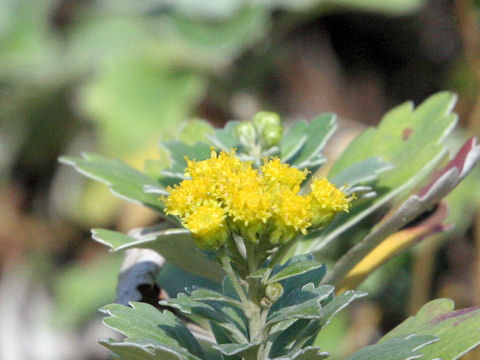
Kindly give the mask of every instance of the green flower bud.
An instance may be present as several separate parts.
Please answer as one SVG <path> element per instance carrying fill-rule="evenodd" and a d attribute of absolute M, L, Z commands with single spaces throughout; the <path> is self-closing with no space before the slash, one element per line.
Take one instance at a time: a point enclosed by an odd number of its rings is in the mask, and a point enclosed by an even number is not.
<path fill-rule="evenodd" d="M 311 220 L 311 229 L 319 229 L 323 228 L 329 224 L 335 215 L 335 212 L 319 208 L 320 209 L 315 209 L 313 218 Z M 314 208 L 314 206 L 311 207 Z"/>
<path fill-rule="evenodd" d="M 264 308 L 270 308 L 272 305 L 272 301 L 266 297 L 263 297 L 260 302 L 260 305 Z"/>
<path fill-rule="evenodd" d="M 263 112 L 259 112 L 254 116 L 253 120 L 253 124 L 257 130 L 260 135 L 262 133 L 264 128 L 270 126 L 280 126 L 281 121 L 280 116 L 276 113 L 272 112 L 262 111 Z"/>
<path fill-rule="evenodd" d="M 284 290 L 282 285 L 281 284 L 277 282 L 277 283 L 270 284 L 266 286 L 265 294 L 272 302 L 276 302 L 283 294 Z"/>
<path fill-rule="evenodd" d="M 282 139 L 283 135 L 283 127 L 278 125 L 271 125 L 273 126 L 268 126 L 263 129 L 261 137 L 262 142 L 266 148 L 269 148 L 278 145 Z"/>
<path fill-rule="evenodd" d="M 256 131 L 254 125 L 250 122 L 246 122 L 246 121 L 241 123 L 236 127 L 235 132 L 240 141 L 244 146 L 249 147 L 255 144 L 257 135 L 256 136 Z"/>

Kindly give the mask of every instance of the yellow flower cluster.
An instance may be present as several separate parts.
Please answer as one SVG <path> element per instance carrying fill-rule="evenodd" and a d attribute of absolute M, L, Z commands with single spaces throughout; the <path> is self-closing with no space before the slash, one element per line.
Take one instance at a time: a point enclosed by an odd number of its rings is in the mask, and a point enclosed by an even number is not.
<path fill-rule="evenodd" d="M 178 216 L 186 227 L 191 231 L 199 247 L 206 249 L 215 249 L 223 245 L 232 232 L 241 236 L 247 241 L 255 243 L 264 238 L 275 244 L 286 242 L 299 232 L 306 233 L 308 228 L 317 228 L 326 225 L 337 212 L 349 210 L 351 199 L 325 179 L 313 180 L 311 193 L 306 195 L 299 194 L 301 185 L 308 175 L 308 170 L 300 170 L 283 163 L 277 158 L 266 159 L 260 170 L 254 169 L 250 162 L 242 161 L 235 157 L 235 152 L 218 154 L 212 150 L 210 159 L 201 161 L 187 160 L 186 176 L 190 178 L 173 187 L 168 187 L 169 196 L 163 199 L 166 206 L 166 213 Z"/>

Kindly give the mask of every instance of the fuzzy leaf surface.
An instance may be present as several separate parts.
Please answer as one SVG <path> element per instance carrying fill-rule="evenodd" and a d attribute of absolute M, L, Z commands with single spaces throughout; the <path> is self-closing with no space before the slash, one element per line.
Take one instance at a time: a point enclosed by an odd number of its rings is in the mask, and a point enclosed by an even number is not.
<path fill-rule="evenodd" d="M 430 335 L 419 335 L 411 334 L 411 335 L 395 337 L 383 342 L 378 343 L 364 348 L 350 356 L 345 360 L 409 360 L 422 358 L 424 350 L 420 351 L 419 350 L 439 340 L 435 337 Z"/>
<path fill-rule="evenodd" d="M 196 360 L 205 358 L 203 351 L 198 343 L 192 334 L 175 315 L 167 311 L 158 311 L 155 307 L 144 303 L 132 302 L 130 307 L 117 304 L 110 304 L 100 310 L 108 315 L 104 320 L 104 324 L 126 336 L 125 341 L 138 344 L 154 350 L 157 346 L 161 348 L 169 350 L 182 356 L 186 359 Z"/>
<path fill-rule="evenodd" d="M 209 259 L 196 245 L 188 230 L 182 229 L 178 229 L 162 230 L 158 232 L 148 233 L 143 237 L 134 238 L 134 237 L 110 230 L 102 229 L 92 229 L 92 235 L 93 239 L 111 248 L 112 251 L 118 251 L 133 248 L 142 248 L 151 249 L 159 253 L 169 262 L 181 269 L 220 283 L 224 275 L 223 270 L 219 264 Z"/>
<path fill-rule="evenodd" d="M 336 119 L 335 115 L 326 113 L 315 118 L 305 126 L 296 125 L 303 129 L 303 135 L 306 135 L 305 143 L 296 154 L 289 157 L 293 160 L 289 161 L 293 166 L 300 168 L 308 167 L 311 171 L 311 164 L 317 164 L 319 161 L 324 159 L 321 153 L 328 140 L 337 128 Z M 294 145 L 293 140 L 288 139 L 288 142 Z"/>
<path fill-rule="evenodd" d="M 108 186 L 111 191 L 116 195 L 127 200 L 138 204 L 142 204 L 160 212 L 163 216 L 164 203 L 160 200 L 158 195 L 144 193 L 144 186 L 162 187 L 155 180 L 125 163 L 119 160 L 114 160 L 108 159 L 102 156 L 90 153 L 84 153 L 82 158 L 66 156 L 60 158 L 60 162 L 72 166 L 80 173 L 88 177 L 101 182 Z"/>
<path fill-rule="evenodd" d="M 287 279 L 293 277 L 310 272 L 317 269 L 323 268 L 326 266 L 321 263 L 314 260 L 307 260 L 305 261 L 297 262 L 293 262 L 284 267 L 283 269 L 277 272 L 268 279 L 268 283 L 272 283 Z"/>
<path fill-rule="evenodd" d="M 285 297 L 281 298 L 270 311 L 267 318 L 267 323 L 272 324 L 287 320 L 298 319 L 318 319 L 321 317 L 320 310 L 323 304 L 328 301 L 333 293 L 334 289 L 332 286 L 326 285 L 316 287 L 312 284 L 307 284 L 302 288 L 293 291 Z"/>
<path fill-rule="evenodd" d="M 310 240 L 302 246 L 303 251 L 319 251 L 339 235 L 394 198 L 419 184 L 438 164 L 446 154 L 446 147 L 442 144 L 455 125 L 457 120 L 456 115 L 451 113 L 456 98 L 454 94 L 447 92 L 442 92 L 430 97 L 414 109 L 412 102 L 408 102 L 393 109 L 385 115 L 377 128 L 369 128 L 352 142 L 332 167 L 328 178 L 334 178 L 350 167 L 361 161 L 380 156 L 387 162 L 393 165 L 394 169 L 379 175 L 375 190 L 379 195 L 373 199 L 354 207 L 348 215 L 341 214 L 323 231 L 321 236 Z"/>
<path fill-rule="evenodd" d="M 457 359 L 480 343 L 480 307 L 473 307 L 454 311 L 454 304 L 452 300 L 446 299 L 438 299 L 425 304 L 418 312 L 415 316 L 410 317 L 387 334 L 379 341 L 382 343 L 388 341 L 393 337 L 401 336 L 407 333 L 426 334 L 437 336 L 440 340 L 423 350 L 424 356 L 422 359 L 431 360 L 439 358 L 452 360 Z"/>
<path fill-rule="evenodd" d="M 182 352 L 177 351 L 166 346 L 148 346 L 130 342 L 118 342 L 112 339 L 103 339 L 98 342 L 113 353 L 113 359 L 128 360 L 184 360 Z M 202 359 L 191 355 L 190 359 L 193 360 Z"/>

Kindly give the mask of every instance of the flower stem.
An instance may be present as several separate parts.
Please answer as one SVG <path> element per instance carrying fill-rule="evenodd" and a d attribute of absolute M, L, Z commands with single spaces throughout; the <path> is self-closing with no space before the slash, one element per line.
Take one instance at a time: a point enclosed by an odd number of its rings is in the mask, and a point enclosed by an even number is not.
<path fill-rule="evenodd" d="M 248 304 L 248 300 L 245 294 L 244 290 L 240 284 L 236 275 L 230 263 L 229 257 L 224 253 L 226 252 L 221 251 L 218 256 L 221 263 L 236 292 L 240 299 L 243 304 Z"/>

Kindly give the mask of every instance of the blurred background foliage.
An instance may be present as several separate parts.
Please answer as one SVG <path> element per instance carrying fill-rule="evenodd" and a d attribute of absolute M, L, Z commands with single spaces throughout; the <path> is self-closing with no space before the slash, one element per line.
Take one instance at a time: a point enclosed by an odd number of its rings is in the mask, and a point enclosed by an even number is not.
<path fill-rule="evenodd" d="M 462 128 L 451 146 L 454 152 L 468 135 L 480 133 L 480 2 L 471 0 L 203 0 L 35 0 L 0 0 L 0 297 L 2 320 L 0 327 L 0 359 L 106 359 L 106 354 L 95 342 L 96 337 L 111 335 L 100 323 L 95 309 L 114 299 L 116 278 L 122 258 L 106 255 L 103 249 L 89 240 L 89 227 L 103 226 L 123 230 L 155 223 L 154 213 L 115 198 L 103 186 L 90 182 L 57 162 L 58 155 L 92 151 L 123 160 L 140 169 L 148 157 L 147 169 L 154 169 L 169 161 L 157 141 L 178 137 L 187 140 L 210 129 L 184 125 L 201 117 L 220 127 L 228 119 L 248 119 L 260 109 L 277 111 L 290 120 L 308 118 L 324 111 L 336 112 L 340 118 L 339 132 L 328 150 L 331 159 L 338 155 L 348 142 L 367 126 L 376 124 L 386 110 L 408 99 L 418 103 L 438 90 L 449 89 L 460 94 L 457 106 Z M 324 346 L 340 357 L 372 341 L 430 298 L 445 296 L 455 299 L 458 307 L 480 304 L 480 218 L 476 213 L 480 202 L 479 169 L 448 197 L 453 231 L 423 241 L 410 253 L 402 255 L 371 276 L 363 286 L 373 295 L 332 324 L 321 340 Z"/>

